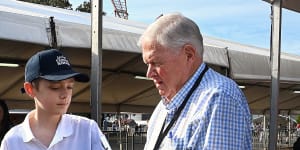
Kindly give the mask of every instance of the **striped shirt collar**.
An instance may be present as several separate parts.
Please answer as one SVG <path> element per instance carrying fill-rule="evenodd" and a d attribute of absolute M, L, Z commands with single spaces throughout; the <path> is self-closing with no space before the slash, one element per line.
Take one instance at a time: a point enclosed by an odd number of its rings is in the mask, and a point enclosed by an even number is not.
<path fill-rule="evenodd" d="M 197 78 L 201 73 L 204 69 L 206 64 L 204 63 L 202 63 L 191 78 L 187 81 L 184 85 L 171 100 L 168 104 L 166 98 L 162 97 L 162 101 L 168 111 L 175 111 L 180 106 L 184 99 L 187 94 L 197 79 Z"/>

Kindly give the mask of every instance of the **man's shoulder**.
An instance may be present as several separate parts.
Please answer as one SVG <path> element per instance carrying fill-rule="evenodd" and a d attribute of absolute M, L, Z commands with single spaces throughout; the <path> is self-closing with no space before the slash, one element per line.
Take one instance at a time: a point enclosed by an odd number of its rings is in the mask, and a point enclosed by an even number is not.
<path fill-rule="evenodd" d="M 229 77 L 226 76 L 212 69 L 210 69 L 210 70 L 206 77 L 206 81 L 205 83 L 207 84 L 206 87 L 210 87 L 216 89 L 224 90 L 233 89 L 238 89 L 238 86 L 236 82 Z"/>
<path fill-rule="evenodd" d="M 208 72 L 206 76 L 208 78 L 215 79 L 213 80 L 208 80 L 211 81 L 217 81 L 228 82 L 232 82 L 233 80 L 229 77 L 225 75 L 220 73 L 221 72 L 218 72 L 215 70 L 211 68 L 211 69 L 208 70 Z"/>
<path fill-rule="evenodd" d="M 219 73 L 211 69 L 210 70 L 207 76 L 203 85 L 201 85 L 201 89 L 205 91 L 211 95 L 216 95 L 223 98 L 215 99 L 216 100 L 222 100 L 218 102 L 224 102 L 223 100 L 226 99 L 228 99 L 226 102 L 230 102 L 232 101 L 236 103 L 243 103 L 247 102 L 246 98 L 243 92 L 239 87 L 239 86 L 235 81 L 230 78 Z M 215 101 L 210 101 L 211 103 L 215 103 Z"/>

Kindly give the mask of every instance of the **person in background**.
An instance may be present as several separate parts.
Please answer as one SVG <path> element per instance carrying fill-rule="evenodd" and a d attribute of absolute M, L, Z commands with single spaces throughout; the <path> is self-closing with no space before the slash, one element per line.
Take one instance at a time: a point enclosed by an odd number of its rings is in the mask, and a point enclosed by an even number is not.
<path fill-rule="evenodd" d="M 23 123 L 16 126 L 9 130 L 2 141 L 1 150 L 15 150 L 19 149 L 26 150 L 94 150 L 109 150 L 111 149 L 105 137 L 99 128 L 97 123 L 94 121 L 84 117 L 74 115 L 66 114 L 68 108 L 71 102 L 72 92 L 75 85 L 75 81 L 82 82 L 88 82 L 90 78 L 86 75 L 81 73 L 75 72 L 72 68 L 68 59 L 61 51 L 54 49 L 39 51 L 29 59 L 25 67 L 25 81 L 23 91 L 35 101 L 35 109 L 27 114 Z"/>
<path fill-rule="evenodd" d="M 293 146 L 293 150 L 300 150 L 300 137 L 297 137 L 297 139 L 294 143 Z"/>
<path fill-rule="evenodd" d="M 171 13 L 169 14 L 160 16 L 155 22 L 149 25 L 140 38 L 138 44 L 142 50 L 142 56 L 144 61 L 147 66 L 147 77 L 152 79 L 162 98 L 156 107 L 150 119 L 147 134 L 147 140 L 144 149 L 149 150 L 165 149 L 172 150 L 182 149 L 205 150 L 252 150 L 252 134 L 251 132 L 252 118 L 246 98 L 235 82 L 211 69 L 207 64 L 203 62 L 203 40 L 199 29 L 195 22 L 179 13 Z"/>
<path fill-rule="evenodd" d="M 1 142 L 3 138 L 9 129 L 11 128 L 12 124 L 10 119 L 9 110 L 7 105 L 5 101 L 1 100 L 0 101 L 0 122 L 1 122 L 0 126 L 1 124 L 0 128 L 1 126 L 0 133 L 0 142 Z"/>

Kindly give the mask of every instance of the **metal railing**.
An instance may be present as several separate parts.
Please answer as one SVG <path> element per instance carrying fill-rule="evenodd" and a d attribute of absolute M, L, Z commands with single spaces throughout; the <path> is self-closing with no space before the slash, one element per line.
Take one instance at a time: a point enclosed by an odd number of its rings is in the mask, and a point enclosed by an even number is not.
<path fill-rule="evenodd" d="M 112 148 L 112 149 L 117 150 L 117 149 L 122 150 L 143 150 L 146 140 L 146 132 L 142 130 L 140 131 L 135 131 L 134 128 L 126 129 L 122 128 L 121 131 L 117 130 L 113 131 L 103 131 L 103 132 L 106 136 Z M 296 131 L 294 128 L 290 133 L 287 129 L 280 129 L 282 130 L 278 130 L 277 150 L 290 150 L 294 149 L 292 148 L 294 143 L 300 135 L 300 131 Z M 253 131 L 252 138 L 253 136 L 252 140 L 253 150 L 268 150 L 269 134 L 269 132 L 267 128 L 266 131 Z"/>

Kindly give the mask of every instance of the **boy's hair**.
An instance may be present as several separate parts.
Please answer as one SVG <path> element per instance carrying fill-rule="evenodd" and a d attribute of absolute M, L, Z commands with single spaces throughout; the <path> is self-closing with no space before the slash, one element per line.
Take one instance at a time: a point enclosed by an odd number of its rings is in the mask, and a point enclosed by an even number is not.
<path fill-rule="evenodd" d="M 39 85 L 41 78 L 36 78 L 38 79 L 33 80 L 31 83 L 34 88 L 36 88 L 36 90 L 39 90 Z"/>

